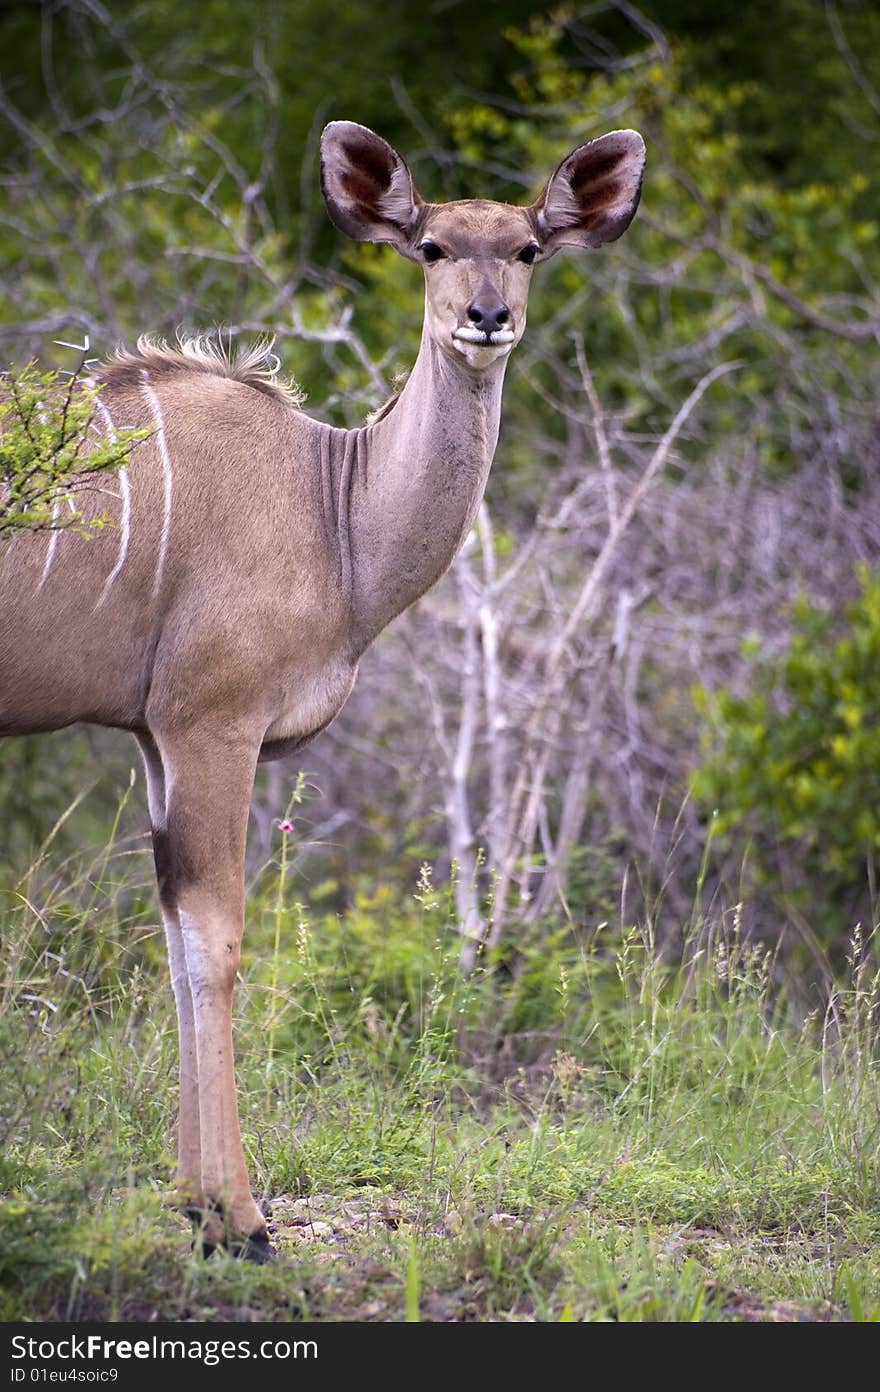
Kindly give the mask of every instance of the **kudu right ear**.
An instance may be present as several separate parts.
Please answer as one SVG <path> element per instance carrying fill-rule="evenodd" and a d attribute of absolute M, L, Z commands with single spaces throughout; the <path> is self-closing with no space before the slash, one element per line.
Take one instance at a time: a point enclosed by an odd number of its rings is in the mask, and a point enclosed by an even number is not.
<path fill-rule="evenodd" d="M 391 243 L 403 252 L 410 242 L 422 202 L 414 188 L 409 170 L 405 162 L 389 143 L 369 129 L 353 122 L 337 121 L 326 125 L 321 137 L 321 184 L 329 215 L 339 229 L 355 239 Z"/>
<path fill-rule="evenodd" d="M 617 239 L 628 227 L 638 207 L 645 161 L 645 145 L 641 136 L 633 130 L 618 130 L 577 148 L 560 164 L 533 208 L 539 235 L 543 240 L 545 253 L 550 254 L 565 246 L 592 248 Z"/>

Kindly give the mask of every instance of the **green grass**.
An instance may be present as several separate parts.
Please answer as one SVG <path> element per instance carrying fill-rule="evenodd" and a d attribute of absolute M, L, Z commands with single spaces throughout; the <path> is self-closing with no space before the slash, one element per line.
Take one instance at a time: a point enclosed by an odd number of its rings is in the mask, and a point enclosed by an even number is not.
<path fill-rule="evenodd" d="M 169 1203 L 176 1096 L 176 1027 L 144 846 L 98 853 L 92 863 L 52 864 L 50 845 L 2 902 L 0 963 L 0 1319 L 630 1320 L 875 1319 L 880 1315 L 880 1094 L 877 973 L 870 946 L 855 935 L 848 978 L 824 996 L 741 936 L 739 911 L 695 920 L 678 961 L 662 958 L 647 926 L 553 927 L 524 941 L 468 981 L 458 978 L 450 893 L 424 874 L 414 895 L 381 885 L 337 918 L 301 907 L 284 845 L 252 894 L 236 1016 L 242 1120 L 254 1188 L 271 1206 L 279 1257 L 269 1268 L 192 1255 L 189 1227 Z"/>

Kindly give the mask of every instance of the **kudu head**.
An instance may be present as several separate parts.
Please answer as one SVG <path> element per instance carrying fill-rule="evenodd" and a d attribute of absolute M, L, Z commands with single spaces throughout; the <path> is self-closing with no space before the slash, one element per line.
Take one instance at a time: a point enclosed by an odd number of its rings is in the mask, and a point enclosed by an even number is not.
<path fill-rule="evenodd" d="M 407 164 L 389 143 L 366 127 L 339 120 L 325 127 L 321 143 L 322 188 L 329 213 L 336 227 L 356 239 L 391 243 L 400 253 L 424 266 L 426 285 L 426 328 L 432 339 L 446 353 L 480 371 L 510 352 L 525 331 L 528 290 L 534 265 L 564 247 L 594 248 L 620 237 L 633 218 L 639 201 L 645 153 L 643 138 L 633 130 L 615 131 L 577 148 L 561 162 L 535 204 L 523 207 L 477 199 L 438 204 L 425 203 L 417 193 Z"/>

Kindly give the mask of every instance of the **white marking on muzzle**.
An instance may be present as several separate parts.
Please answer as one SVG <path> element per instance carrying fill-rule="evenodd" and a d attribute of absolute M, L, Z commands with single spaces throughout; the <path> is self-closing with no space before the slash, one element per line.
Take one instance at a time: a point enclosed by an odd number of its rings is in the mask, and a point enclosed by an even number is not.
<path fill-rule="evenodd" d="M 493 331 L 487 336 L 485 332 L 473 326 L 465 325 L 457 328 L 451 336 L 455 339 L 477 344 L 482 346 L 503 345 L 514 342 L 515 335 L 512 330 L 502 329 Z"/>
<path fill-rule="evenodd" d="M 143 392 L 147 400 L 156 430 L 156 437 L 163 468 L 164 482 L 164 509 L 163 524 L 159 555 L 152 593 L 157 596 L 160 588 L 170 531 L 173 479 L 172 466 L 168 450 L 160 404 L 156 395 L 149 382 L 147 369 L 142 369 Z"/>

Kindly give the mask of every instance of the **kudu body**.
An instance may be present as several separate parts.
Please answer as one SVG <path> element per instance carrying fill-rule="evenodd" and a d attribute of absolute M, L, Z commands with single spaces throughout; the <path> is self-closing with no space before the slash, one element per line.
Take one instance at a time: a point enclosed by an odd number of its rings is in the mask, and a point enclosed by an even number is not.
<path fill-rule="evenodd" d="M 418 198 L 405 162 L 384 140 L 355 123 L 333 122 L 322 138 L 322 180 L 328 211 L 339 228 L 358 239 L 388 242 L 426 268 L 426 313 L 419 355 L 402 393 L 374 422 L 356 430 L 337 429 L 307 417 L 261 369 L 258 354 L 234 363 L 193 343 L 174 350 L 145 341 L 103 366 L 98 410 L 108 435 L 121 424 L 150 430 L 118 477 L 115 502 L 102 492 L 97 510 L 112 509 L 116 524 L 87 540 L 70 532 L 19 537 L 0 552 L 0 734 L 29 733 L 86 721 L 131 731 L 141 747 L 146 773 L 156 869 L 179 1024 L 180 1067 L 178 1184 L 183 1201 L 203 1215 L 205 1248 L 218 1244 L 257 1260 L 270 1254 L 265 1220 L 251 1195 L 239 1129 L 232 1056 L 232 996 L 244 924 L 243 868 L 249 802 L 257 761 L 298 750 L 336 716 L 352 687 L 360 655 L 386 624 L 434 584 L 452 562 L 475 517 L 496 446 L 505 360 L 523 332 L 532 263 L 563 246 L 595 247 L 623 233 L 638 203 L 645 146 L 635 132 L 615 132 L 576 150 L 559 166 L 538 202 L 528 208 L 475 200 L 433 206 Z"/>

